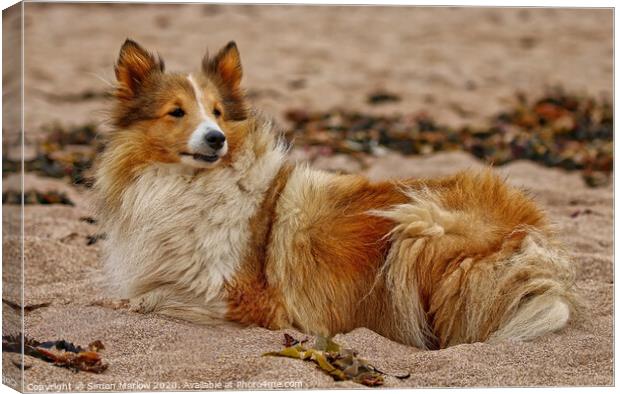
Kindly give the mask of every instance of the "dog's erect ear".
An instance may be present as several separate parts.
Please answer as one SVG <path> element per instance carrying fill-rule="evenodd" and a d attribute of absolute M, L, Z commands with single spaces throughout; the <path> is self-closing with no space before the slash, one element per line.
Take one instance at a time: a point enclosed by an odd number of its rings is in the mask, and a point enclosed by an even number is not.
<path fill-rule="evenodd" d="M 154 55 L 147 51 L 134 41 L 127 39 L 121 48 L 118 60 L 115 69 L 116 78 L 119 83 L 117 94 L 119 98 L 131 99 L 134 96 L 145 79 L 154 72 L 164 72 L 164 61 L 159 57 Z"/>
<path fill-rule="evenodd" d="M 231 41 L 212 58 L 206 55 L 203 60 L 203 70 L 208 76 L 217 77 L 230 89 L 235 89 L 239 88 L 242 76 L 242 69 L 240 55 L 235 42 Z"/>
<path fill-rule="evenodd" d="M 244 120 L 247 116 L 247 109 L 244 102 L 244 94 L 241 88 L 242 70 L 240 55 L 235 42 L 231 41 L 213 57 L 205 55 L 202 64 L 204 72 L 209 79 L 216 84 L 222 95 L 223 103 L 225 107 L 225 117 L 231 120 Z"/>

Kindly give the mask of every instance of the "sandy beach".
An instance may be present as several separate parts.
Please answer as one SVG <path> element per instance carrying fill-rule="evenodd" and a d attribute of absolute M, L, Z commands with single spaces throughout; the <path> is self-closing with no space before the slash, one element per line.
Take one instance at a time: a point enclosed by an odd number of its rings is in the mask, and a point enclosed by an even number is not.
<path fill-rule="evenodd" d="M 379 7 L 27 4 L 25 8 L 25 108 L 26 152 L 34 148 L 54 125 L 66 127 L 94 124 L 101 133 L 107 132 L 106 115 L 110 103 L 106 96 L 114 79 L 113 65 L 123 40 L 129 36 L 163 56 L 170 71 L 197 70 L 207 47 L 214 51 L 233 38 L 239 44 L 245 72 L 245 83 L 253 104 L 287 127 L 284 113 L 289 109 L 327 110 L 337 108 L 387 114 L 425 111 L 444 124 L 455 126 L 480 124 L 507 105 L 518 91 L 534 97 L 553 85 L 598 98 L 611 99 L 613 71 L 613 13 L 609 10 Z M 303 339 L 304 334 L 293 330 L 271 331 L 256 327 L 204 327 L 164 317 L 131 312 L 105 294 L 100 261 L 100 242 L 87 246 L 88 237 L 97 233 L 97 226 L 83 219 L 93 215 L 91 190 L 67 181 L 27 172 L 24 182 L 28 190 L 64 192 L 75 205 L 27 205 L 24 212 L 24 279 L 25 334 L 40 341 L 62 339 L 84 345 L 96 339 L 105 343 L 104 361 L 110 365 L 103 374 L 78 373 L 26 356 L 25 391 L 96 391 L 233 388 L 273 388 L 278 382 L 298 388 L 362 388 L 354 382 L 336 382 L 309 362 L 261 356 L 264 352 L 281 349 L 284 332 Z M 436 351 L 425 351 L 396 343 L 362 327 L 334 339 L 355 350 L 384 372 L 410 372 L 408 380 L 387 377 L 385 387 L 613 386 L 613 185 L 589 188 L 578 173 L 544 167 L 530 161 L 518 161 L 496 168 L 511 184 L 526 189 L 549 214 L 577 269 L 577 286 L 587 304 L 586 313 L 563 330 L 526 343 L 467 344 Z M 320 157 L 312 165 L 333 171 L 362 172 L 374 180 L 447 175 L 466 168 L 480 168 L 484 164 L 465 152 L 447 152 L 424 156 L 404 156 L 393 152 L 367 159 L 363 167 L 346 155 Z M 21 331 L 20 315 L 11 305 L 20 303 L 19 205 L 3 205 L 3 301 L 3 336 Z M 367 104 L 368 93 L 383 88 L 400 96 L 400 101 L 378 106 Z M 21 389 L 21 371 L 14 364 L 19 355 L 3 353 L 3 372 Z M 4 144 L 12 145 L 18 126 L 4 108 Z M 16 189 L 20 180 L 18 174 L 3 174 L 3 192 Z M 6 69 L 7 93 L 14 89 L 16 74 Z M 295 160 L 308 160 L 304 150 L 293 149 Z M 5 13 L 4 23 L 15 20 Z"/>

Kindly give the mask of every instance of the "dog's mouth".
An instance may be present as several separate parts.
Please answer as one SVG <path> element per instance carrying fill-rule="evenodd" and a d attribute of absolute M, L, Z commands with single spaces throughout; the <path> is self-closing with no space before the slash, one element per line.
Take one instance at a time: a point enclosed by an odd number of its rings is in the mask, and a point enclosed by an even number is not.
<path fill-rule="evenodd" d="M 179 155 L 192 157 L 194 160 L 201 161 L 208 163 L 212 163 L 217 161 L 220 157 L 218 154 L 204 155 L 205 154 L 195 153 L 181 152 Z"/>

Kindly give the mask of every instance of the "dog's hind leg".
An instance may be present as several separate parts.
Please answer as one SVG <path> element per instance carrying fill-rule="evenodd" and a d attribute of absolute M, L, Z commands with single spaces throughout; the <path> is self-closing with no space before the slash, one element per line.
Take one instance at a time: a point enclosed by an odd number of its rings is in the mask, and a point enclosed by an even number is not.
<path fill-rule="evenodd" d="M 433 271 L 432 262 L 441 255 L 440 243 L 454 239 L 454 242 L 459 242 L 452 233 L 454 227 L 459 221 L 458 215 L 441 208 L 436 201 L 423 192 L 411 193 L 411 203 L 399 205 L 390 210 L 373 213 L 394 221 L 396 225 L 391 232 L 392 244 L 384 266 L 380 274 L 384 278 L 392 309 L 393 322 L 387 335 L 396 340 L 422 348 L 436 348 L 436 337 L 427 315 L 430 289 L 428 284 L 432 281 Z"/>

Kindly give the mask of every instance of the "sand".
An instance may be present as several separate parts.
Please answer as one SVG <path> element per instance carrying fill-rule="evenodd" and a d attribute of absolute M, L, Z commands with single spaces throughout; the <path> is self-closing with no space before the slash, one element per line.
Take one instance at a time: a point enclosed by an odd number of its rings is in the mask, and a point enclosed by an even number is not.
<path fill-rule="evenodd" d="M 321 110 L 336 107 L 391 113 L 424 110 L 444 123 L 455 125 L 481 122 L 506 104 L 518 89 L 534 95 L 553 84 L 607 98 L 612 92 L 612 12 L 604 10 L 300 7 L 226 7 L 199 5 L 54 5 L 26 4 L 26 137 L 29 144 L 45 136 L 45 127 L 55 123 L 66 126 L 103 122 L 108 103 L 99 96 L 109 87 L 98 78 L 113 80 L 112 66 L 123 38 L 130 36 L 164 55 L 168 69 L 184 71 L 196 68 L 206 47 L 215 48 L 234 38 L 238 42 L 245 67 L 246 85 L 256 106 L 280 120 L 289 106 Z M 310 364 L 296 360 L 261 357 L 262 352 L 280 349 L 283 331 L 270 331 L 262 328 L 204 327 L 155 315 L 136 314 L 120 307 L 104 295 L 99 258 L 100 244 L 86 245 L 87 236 L 97 233 L 97 227 L 79 219 L 91 215 L 89 191 L 71 186 L 68 182 L 26 174 L 27 189 L 66 191 L 76 206 L 27 206 L 25 210 L 25 306 L 47 305 L 25 313 L 26 334 L 38 340 L 65 339 L 84 345 L 99 338 L 105 345 L 104 357 L 110 368 L 103 374 L 74 373 L 31 358 L 26 358 L 25 390 L 69 391 L 139 389 L 259 388 L 292 386 L 300 388 L 362 387 L 352 382 L 336 382 Z M 512 184 L 527 189 L 550 215 L 578 270 L 577 284 L 588 305 L 586 313 L 563 330 L 528 343 L 468 344 L 437 351 L 426 351 L 398 344 L 363 328 L 336 337 L 337 341 L 353 348 L 383 371 L 412 373 L 409 379 L 386 378 L 386 387 L 550 386 L 613 385 L 613 187 L 592 188 L 587 187 L 578 174 L 542 167 L 530 162 L 515 162 L 497 169 Z M 363 172 L 373 179 L 446 175 L 458 170 L 483 165 L 467 154 L 458 152 L 406 158 L 394 153 L 368 160 L 366 169 L 346 156 L 322 157 L 313 164 L 325 169 Z M 3 299 L 20 303 L 19 207 L 3 205 Z M 403 97 L 401 102 L 371 108 L 364 99 L 375 88 L 385 88 Z M 19 314 L 3 302 L 3 335 L 20 330 Z M 12 363 L 18 355 L 3 354 L 4 382 L 20 382 L 20 371 Z M 20 179 L 14 175 L 3 178 L 3 190 L 14 188 Z M 5 136 L 11 137 L 11 119 L 5 118 Z M 305 152 L 296 149 L 292 154 L 303 161 Z M 304 334 L 285 330 L 298 338 Z"/>

